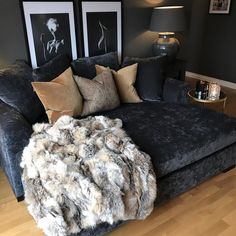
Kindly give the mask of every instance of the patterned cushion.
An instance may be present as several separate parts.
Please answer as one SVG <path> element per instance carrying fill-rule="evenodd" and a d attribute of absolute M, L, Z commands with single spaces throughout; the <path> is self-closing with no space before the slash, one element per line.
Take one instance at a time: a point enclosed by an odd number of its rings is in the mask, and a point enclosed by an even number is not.
<path fill-rule="evenodd" d="M 82 77 L 76 76 L 74 78 L 84 99 L 84 102 L 82 116 L 85 116 L 99 111 L 103 111 L 113 109 L 119 106 L 120 104 L 119 98 L 114 81 L 113 80 L 112 74 L 110 70 L 105 70 L 105 71 L 98 75 L 92 80 L 87 79 Z"/>

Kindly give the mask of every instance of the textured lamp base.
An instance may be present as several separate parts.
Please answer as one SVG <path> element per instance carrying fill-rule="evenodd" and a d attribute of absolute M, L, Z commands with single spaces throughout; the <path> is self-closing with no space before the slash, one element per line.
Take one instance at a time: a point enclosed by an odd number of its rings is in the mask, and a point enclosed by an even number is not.
<path fill-rule="evenodd" d="M 153 44 L 153 55 L 156 56 L 162 55 L 163 56 L 168 56 L 173 59 L 176 58 L 177 54 L 179 51 L 180 45 L 179 41 L 175 38 L 175 34 L 173 33 L 165 32 L 167 33 L 159 33 L 159 37 L 156 43 Z"/>

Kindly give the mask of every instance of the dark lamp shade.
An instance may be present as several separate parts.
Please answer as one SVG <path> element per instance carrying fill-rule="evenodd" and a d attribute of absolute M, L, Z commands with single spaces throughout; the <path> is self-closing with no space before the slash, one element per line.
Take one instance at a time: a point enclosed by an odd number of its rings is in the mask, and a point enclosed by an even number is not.
<path fill-rule="evenodd" d="M 167 6 L 165 7 L 157 7 L 153 9 L 150 26 L 150 30 L 152 31 L 161 32 L 173 32 L 184 31 L 185 29 L 185 16 L 184 7 L 182 6 Z"/>

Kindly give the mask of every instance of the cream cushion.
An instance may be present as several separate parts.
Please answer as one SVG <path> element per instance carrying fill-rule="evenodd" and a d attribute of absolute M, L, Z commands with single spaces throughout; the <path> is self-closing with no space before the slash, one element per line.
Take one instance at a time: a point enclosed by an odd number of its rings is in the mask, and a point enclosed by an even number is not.
<path fill-rule="evenodd" d="M 118 91 L 120 98 L 120 100 L 124 103 L 137 103 L 142 102 L 134 86 L 136 79 L 138 65 L 137 63 L 123 68 L 118 71 L 116 71 L 112 70 L 112 72 Z M 106 67 L 98 65 L 96 65 L 96 73 L 99 74 L 103 72 L 103 71 L 107 69 Z"/>

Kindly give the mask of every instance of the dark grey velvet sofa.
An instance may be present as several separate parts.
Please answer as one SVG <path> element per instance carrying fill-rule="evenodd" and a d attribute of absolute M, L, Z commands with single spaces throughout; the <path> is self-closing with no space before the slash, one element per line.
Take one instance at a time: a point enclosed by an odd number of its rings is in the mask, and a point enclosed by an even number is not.
<path fill-rule="evenodd" d="M 163 89 L 162 100 L 153 102 L 149 101 L 136 104 L 124 104 L 114 110 L 98 113 L 95 115 L 105 115 L 112 118 L 119 118 L 123 120 L 124 128 L 141 150 L 147 152 L 151 157 L 157 178 L 158 190 L 156 205 L 160 204 L 184 192 L 215 175 L 235 166 L 236 158 L 236 119 L 227 116 L 223 114 L 200 107 L 189 104 L 187 97 L 187 93 L 189 86 L 184 82 L 169 78 L 165 78 L 163 85 Z M 16 109 L 0 100 L 0 163 L 18 200 L 23 199 L 24 192 L 21 180 L 21 170 L 19 165 L 23 148 L 26 146 L 32 133 L 32 123 Z M 93 229 L 83 231 L 80 235 L 102 235 L 123 222 L 119 222 L 113 225 L 103 224 Z M 41 114 L 36 122 L 47 121 L 45 115 Z"/>

